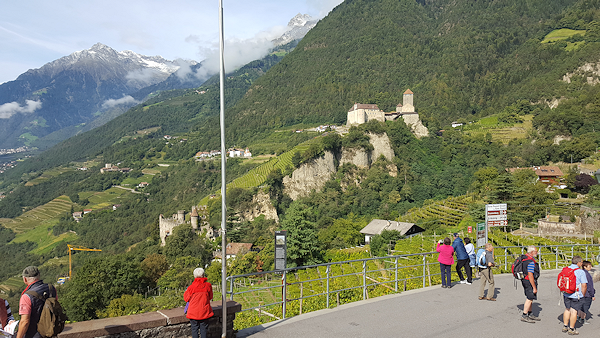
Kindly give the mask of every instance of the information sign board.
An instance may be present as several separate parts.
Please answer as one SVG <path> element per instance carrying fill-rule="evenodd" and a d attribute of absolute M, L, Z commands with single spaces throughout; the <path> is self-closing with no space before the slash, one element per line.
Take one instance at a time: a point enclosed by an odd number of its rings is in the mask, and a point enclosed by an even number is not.
<path fill-rule="evenodd" d="M 487 223 L 483 222 L 481 223 L 477 223 L 477 227 L 476 240 L 477 247 L 481 247 L 485 245 L 488 241 L 487 236 L 487 229 L 486 224 Z"/>
<path fill-rule="evenodd" d="M 287 247 L 286 242 L 287 244 L 287 231 L 275 231 L 275 270 L 282 270 L 286 268 Z"/>
<path fill-rule="evenodd" d="M 504 204 L 487 204 L 485 210 L 486 208 L 485 220 L 487 227 L 502 226 L 507 226 L 507 204 L 503 203 Z"/>

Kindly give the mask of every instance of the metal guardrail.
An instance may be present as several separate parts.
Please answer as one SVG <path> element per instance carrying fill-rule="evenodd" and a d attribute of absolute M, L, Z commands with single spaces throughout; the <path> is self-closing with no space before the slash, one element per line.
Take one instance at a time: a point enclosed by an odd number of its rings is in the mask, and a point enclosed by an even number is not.
<path fill-rule="evenodd" d="M 388 293 L 396 293 L 416 288 L 409 285 L 410 281 L 419 280 L 422 288 L 437 284 L 436 277 L 441 276 L 437 259 L 438 252 L 426 252 L 424 253 L 396 255 L 326 263 L 285 269 L 276 271 L 257 272 L 248 274 L 228 276 L 229 289 L 227 293 L 232 301 L 235 297 L 246 298 L 259 298 L 256 294 L 272 292 L 281 295 L 269 303 L 259 302 L 258 306 L 250 306 L 241 311 L 256 310 L 278 319 L 275 315 L 268 313 L 265 309 L 280 305 L 282 318 L 287 318 L 288 304 L 299 301 L 299 314 L 303 313 L 303 302 L 314 297 L 326 297 L 324 308 L 330 308 L 332 300 L 336 299 L 336 306 L 340 305 L 340 293 L 361 289 L 362 300 L 369 299 L 369 291 L 380 286 Z M 570 264 L 570 259 L 577 254 L 588 260 L 600 258 L 600 244 L 537 245 L 539 251 L 537 259 L 541 269 L 555 269 Z M 494 247 L 496 265 L 495 269 L 501 272 L 509 272 L 517 255 L 526 253 L 527 246 Z M 289 276 L 308 271 L 313 268 L 319 277 L 301 280 L 296 276 L 296 280 L 288 282 Z M 299 297 L 288 298 L 288 290 L 292 287 L 299 287 Z M 315 283 L 320 284 L 320 288 L 311 288 Z M 457 275 L 454 268 L 453 275 Z"/>

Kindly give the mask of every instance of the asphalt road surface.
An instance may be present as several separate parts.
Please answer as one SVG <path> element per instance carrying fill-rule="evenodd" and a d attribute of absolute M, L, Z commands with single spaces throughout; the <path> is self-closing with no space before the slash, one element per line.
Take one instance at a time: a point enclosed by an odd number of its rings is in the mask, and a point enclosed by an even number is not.
<path fill-rule="evenodd" d="M 489 338 L 494 337 L 566 337 L 566 333 L 561 332 L 564 303 L 556 285 L 556 281 L 559 270 L 547 270 L 542 272 L 538 282 L 538 300 L 533 303 L 533 313 L 542 319 L 537 323 L 520 322 L 525 297 L 519 280 L 515 288 L 513 274 L 495 275 L 497 301 L 478 300 L 479 279 L 475 279 L 472 285 L 458 284 L 454 281 L 451 289 L 443 289 L 439 285 L 342 305 L 336 308 L 322 310 L 238 331 L 237 337 L 267 338 L 284 337 L 321 337 L 325 338 L 346 337 L 463 337 L 476 336 Z M 581 336 L 592 337 L 600 337 L 600 296 L 597 302 L 592 303 L 590 311 L 593 315 L 592 323 L 576 326 Z M 596 283 L 596 289 L 600 289 L 600 283 Z"/>

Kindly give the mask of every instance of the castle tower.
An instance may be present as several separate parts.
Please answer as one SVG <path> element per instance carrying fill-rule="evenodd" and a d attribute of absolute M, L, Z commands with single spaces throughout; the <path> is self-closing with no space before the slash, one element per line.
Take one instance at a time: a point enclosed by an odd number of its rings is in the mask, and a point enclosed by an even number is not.
<path fill-rule="evenodd" d="M 413 92 L 409 89 L 407 89 L 403 94 L 403 98 L 402 113 L 415 113 L 415 111 L 413 103 L 413 96 L 414 96 Z"/>
<path fill-rule="evenodd" d="M 193 229 L 196 230 L 198 229 L 198 224 L 199 216 L 198 214 L 195 206 L 192 207 L 191 218 L 191 224 Z"/>
<path fill-rule="evenodd" d="M 183 221 L 184 223 L 185 215 L 185 211 L 183 210 L 178 210 L 177 215 L 177 220 L 182 223 Z"/>

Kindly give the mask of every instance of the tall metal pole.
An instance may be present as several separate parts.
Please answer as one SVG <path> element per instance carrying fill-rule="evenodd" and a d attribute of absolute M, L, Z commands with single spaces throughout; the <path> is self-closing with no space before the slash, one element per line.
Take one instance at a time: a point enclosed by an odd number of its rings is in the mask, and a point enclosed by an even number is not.
<path fill-rule="evenodd" d="M 222 247 L 221 253 L 222 267 L 222 283 L 221 287 L 222 299 L 222 338 L 227 338 L 227 304 L 226 292 L 227 288 L 226 279 L 227 275 L 226 266 L 227 255 L 226 250 L 227 241 L 226 236 L 226 158 L 227 156 L 225 146 L 225 108 L 224 85 L 225 74 L 224 63 L 224 43 L 223 4 L 222 0 L 219 0 L 219 21 L 220 43 L 220 121 L 221 143 L 221 178 L 222 182 L 221 186 L 222 204 L 222 216 L 221 225 Z"/>

